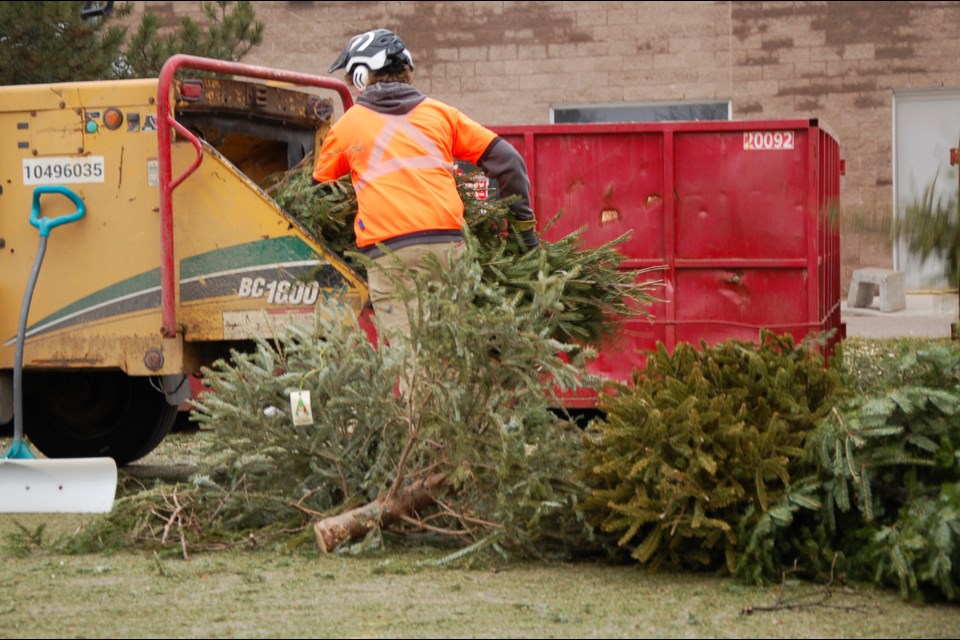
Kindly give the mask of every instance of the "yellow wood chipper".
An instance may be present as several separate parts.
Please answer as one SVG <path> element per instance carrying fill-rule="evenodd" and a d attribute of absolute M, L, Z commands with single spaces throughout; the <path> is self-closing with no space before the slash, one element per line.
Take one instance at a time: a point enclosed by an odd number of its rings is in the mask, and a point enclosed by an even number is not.
<path fill-rule="evenodd" d="M 178 54 L 168 61 L 158 79 L 0 87 L 0 266 L 0 425 L 13 421 L 15 404 L 22 410 L 24 430 L 31 443 L 49 458 L 108 456 L 121 465 L 143 457 L 163 440 L 192 391 L 194 375 L 233 348 L 273 336 L 281 323 L 313 323 L 314 313 L 332 305 L 348 305 L 359 315 L 369 299 L 365 281 L 274 202 L 263 189 L 269 178 L 287 171 L 312 152 L 331 124 L 337 99 L 344 110 L 353 103 L 347 87 L 337 80 Z M 38 221 L 59 226 L 50 236 L 38 271 Z M 24 333 L 18 341 L 18 315 L 28 308 Z M 22 373 L 22 401 L 16 402 L 15 373 Z M 22 371 L 18 371 L 15 352 L 22 341 Z M 86 210 L 81 217 L 59 224 L 77 213 L 78 204 Z"/>

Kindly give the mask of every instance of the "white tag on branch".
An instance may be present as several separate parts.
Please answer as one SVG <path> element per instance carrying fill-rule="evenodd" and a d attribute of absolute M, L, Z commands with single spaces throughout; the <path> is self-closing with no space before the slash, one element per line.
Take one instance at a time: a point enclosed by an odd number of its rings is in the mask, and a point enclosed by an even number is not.
<path fill-rule="evenodd" d="M 310 391 L 295 391 L 290 393 L 291 414 L 293 418 L 293 425 L 298 426 L 309 425 L 313 424 L 313 419 L 311 407 Z"/>

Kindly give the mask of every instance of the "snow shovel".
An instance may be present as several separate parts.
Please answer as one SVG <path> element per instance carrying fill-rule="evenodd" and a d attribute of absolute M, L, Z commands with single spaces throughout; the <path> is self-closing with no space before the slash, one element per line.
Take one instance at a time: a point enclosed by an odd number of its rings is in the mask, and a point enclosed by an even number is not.
<path fill-rule="evenodd" d="M 117 477 L 116 463 L 112 458 L 36 459 L 24 439 L 22 392 L 22 377 L 24 345 L 29 308 L 50 232 L 54 227 L 77 221 L 85 215 L 85 205 L 75 193 L 63 186 L 39 186 L 34 190 L 30 224 L 39 229 L 40 241 L 35 261 L 28 282 L 20 315 L 16 345 L 13 381 L 14 401 L 14 438 L 10 447 L 0 460 L 0 513 L 105 513 L 111 510 L 116 491 Z M 71 214 L 54 218 L 40 218 L 40 196 L 47 193 L 61 194 L 70 199 L 78 208 Z"/>

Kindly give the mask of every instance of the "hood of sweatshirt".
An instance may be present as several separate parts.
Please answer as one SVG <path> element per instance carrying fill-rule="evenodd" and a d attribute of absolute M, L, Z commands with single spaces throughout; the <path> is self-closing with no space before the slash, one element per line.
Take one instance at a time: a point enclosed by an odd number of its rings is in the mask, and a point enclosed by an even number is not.
<path fill-rule="evenodd" d="M 409 112 L 426 99 L 425 95 L 409 84 L 393 82 L 389 83 L 376 83 L 366 88 L 357 99 L 357 103 L 380 113 L 395 115 L 401 115 Z"/>

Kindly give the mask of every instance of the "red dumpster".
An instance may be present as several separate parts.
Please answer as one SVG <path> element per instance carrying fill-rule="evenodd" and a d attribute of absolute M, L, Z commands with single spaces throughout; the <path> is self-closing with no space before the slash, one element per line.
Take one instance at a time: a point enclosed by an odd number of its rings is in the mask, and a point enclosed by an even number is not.
<path fill-rule="evenodd" d="M 550 241 L 579 231 L 586 246 L 598 246 L 630 232 L 630 239 L 619 247 L 626 254 L 625 269 L 665 265 L 663 299 L 651 309 L 653 319 L 625 319 L 622 342 L 603 349 L 590 371 L 627 382 L 633 371 L 644 367 L 645 354 L 661 342 L 671 351 L 680 342 L 714 344 L 731 338 L 757 342 L 761 328 L 798 338 L 832 331 L 827 352 L 843 337 L 840 314 L 839 198 L 841 163 L 837 138 L 818 120 L 763 121 L 511 126 L 493 128 L 521 152 L 530 170 L 533 203 L 540 225 L 562 212 L 560 219 L 541 236 Z M 595 397 L 565 397 L 569 408 L 589 408 L 595 405 Z"/>

